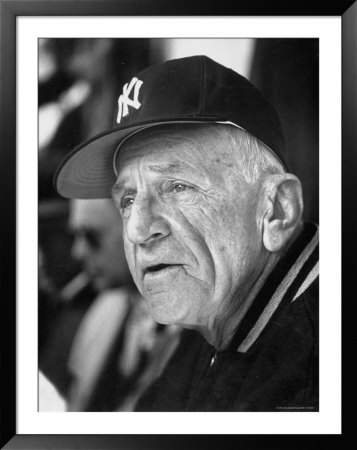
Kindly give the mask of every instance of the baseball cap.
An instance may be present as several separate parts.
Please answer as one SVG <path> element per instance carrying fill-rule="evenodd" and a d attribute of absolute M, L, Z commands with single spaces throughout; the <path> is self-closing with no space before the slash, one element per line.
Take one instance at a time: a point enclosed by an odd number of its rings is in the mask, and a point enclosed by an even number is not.
<path fill-rule="evenodd" d="M 68 198 L 106 198 L 111 196 L 111 189 L 116 180 L 114 169 L 114 156 L 124 141 L 135 134 L 155 125 L 178 123 L 223 123 L 241 128 L 259 140 L 269 148 L 284 165 L 284 138 L 277 113 L 256 87 L 251 84 L 246 78 L 205 56 L 201 55 L 171 60 L 148 67 L 124 85 L 123 90 L 117 100 L 117 107 L 112 129 L 95 136 L 80 145 L 67 155 L 58 168 L 54 178 L 55 187 L 62 196 Z"/>

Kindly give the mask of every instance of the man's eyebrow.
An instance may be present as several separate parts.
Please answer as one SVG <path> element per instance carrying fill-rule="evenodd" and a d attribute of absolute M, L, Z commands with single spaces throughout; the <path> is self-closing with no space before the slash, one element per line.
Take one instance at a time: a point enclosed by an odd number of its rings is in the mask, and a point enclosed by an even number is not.
<path fill-rule="evenodd" d="M 189 169 L 189 166 L 184 163 L 169 163 L 167 164 L 152 164 L 148 166 L 148 168 L 151 172 L 163 174 L 170 174 L 175 173 L 183 171 L 181 170 Z"/>

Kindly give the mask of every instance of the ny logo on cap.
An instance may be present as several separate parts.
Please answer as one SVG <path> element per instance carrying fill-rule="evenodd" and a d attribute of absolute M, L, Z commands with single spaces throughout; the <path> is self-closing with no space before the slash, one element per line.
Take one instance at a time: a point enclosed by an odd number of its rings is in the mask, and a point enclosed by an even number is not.
<path fill-rule="evenodd" d="M 127 82 L 123 87 L 123 94 L 120 95 L 118 99 L 118 108 L 117 123 L 120 123 L 122 118 L 128 115 L 129 111 L 128 106 L 131 106 L 138 110 L 141 104 L 138 100 L 139 92 L 143 82 L 137 78 L 133 77 L 129 84 Z M 129 98 L 129 96 L 134 88 L 133 99 Z"/>

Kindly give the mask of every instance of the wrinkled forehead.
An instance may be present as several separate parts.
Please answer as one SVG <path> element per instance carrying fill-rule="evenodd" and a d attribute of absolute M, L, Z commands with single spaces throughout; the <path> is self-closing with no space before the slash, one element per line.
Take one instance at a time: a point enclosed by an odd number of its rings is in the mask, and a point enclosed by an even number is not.
<path fill-rule="evenodd" d="M 158 126 L 145 130 L 129 138 L 120 148 L 114 162 L 116 172 L 119 176 L 123 168 L 133 162 L 137 163 L 145 160 L 145 164 L 166 163 L 174 168 L 177 164 L 186 163 L 192 168 L 208 167 L 219 158 L 223 158 L 227 159 L 232 158 L 232 153 L 227 147 L 227 143 L 223 140 L 222 135 L 219 130 L 220 125 L 210 124 L 175 124 Z"/>

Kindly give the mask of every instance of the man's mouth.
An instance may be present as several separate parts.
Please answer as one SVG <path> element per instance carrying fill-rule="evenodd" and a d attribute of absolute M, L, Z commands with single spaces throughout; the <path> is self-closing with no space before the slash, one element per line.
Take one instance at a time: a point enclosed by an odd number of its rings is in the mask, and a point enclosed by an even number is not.
<path fill-rule="evenodd" d="M 151 275 L 151 276 L 162 273 L 171 269 L 182 267 L 182 265 L 174 264 L 167 264 L 161 263 L 163 264 L 158 264 L 147 267 L 144 271 L 144 276 L 147 275 Z"/>
<path fill-rule="evenodd" d="M 147 272 L 156 272 L 164 269 L 171 266 L 172 265 L 166 264 L 158 264 L 147 268 L 146 271 Z"/>

